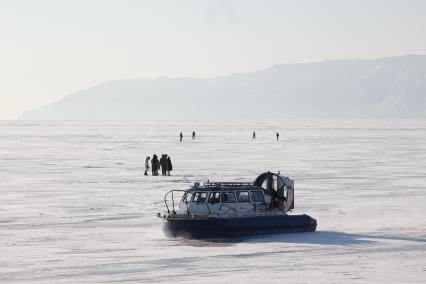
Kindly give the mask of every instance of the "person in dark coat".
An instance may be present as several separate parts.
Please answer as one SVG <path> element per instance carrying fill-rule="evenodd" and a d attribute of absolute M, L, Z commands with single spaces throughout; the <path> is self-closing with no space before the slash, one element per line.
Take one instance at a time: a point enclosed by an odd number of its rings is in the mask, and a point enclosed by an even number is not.
<path fill-rule="evenodd" d="M 162 154 L 162 156 L 160 160 L 160 164 L 162 172 L 162 175 L 166 175 L 167 169 L 167 156 L 166 154 Z"/>
<path fill-rule="evenodd" d="M 158 176 L 158 171 L 160 167 L 160 163 L 156 154 L 154 154 L 152 159 L 151 162 L 152 175 L 154 176 Z"/>
<path fill-rule="evenodd" d="M 196 133 L 194 130 L 192 133 L 192 138 L 194 141 L 196 134 Z"/>
<path fill-rule="evenodd" d="M 276 132 L 276 136 L 277 142 L 279 139 L 279 134 L 280 133 Z"/>
<path fill-rule="evenodd" d="M 170 173 L 173 169 L 171 159 L 169 155 L 167 158 L 167 175 L 170 176 Z"/>
<path fill-rule="evenodd" d="M 183 137 L 183 133 L 181 131 L 180 133 L 180 142 L 182 142 Z"/>
<path fill-rule="evenodd" d="M 253 132 L 252 139 L 256 139 L 256 134 L 254 130 Z"/>

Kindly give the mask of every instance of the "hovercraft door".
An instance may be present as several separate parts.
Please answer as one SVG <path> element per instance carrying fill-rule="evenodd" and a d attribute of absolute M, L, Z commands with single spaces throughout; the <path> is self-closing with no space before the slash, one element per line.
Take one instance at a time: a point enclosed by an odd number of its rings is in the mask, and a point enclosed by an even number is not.
<path fill-rule="evenodd" d="M 208 203 L 210 214 L 218 214 L 221 206 L 221 193 L 219 192 L 211 192 L 209 196 Z"/>
<path fill-rule="evenodd" d="M 189 203 L 189 212 L 193 213 L 197 213 L 208 214 L 208 210 L 207 199 L 208 192 L 196 192 L 193 197 L 193 199 L 191 203 Z"/>

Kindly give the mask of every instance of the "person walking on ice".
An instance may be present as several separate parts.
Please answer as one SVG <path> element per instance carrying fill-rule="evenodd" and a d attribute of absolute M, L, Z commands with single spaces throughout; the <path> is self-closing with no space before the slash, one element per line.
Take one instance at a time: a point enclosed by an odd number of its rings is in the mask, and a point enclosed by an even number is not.
<path fill-rule="evenodd" d="M 183 133 L 181 131 L 180 133 L 180 142 L 182 142 L 183 137 Z"/>
<path fill-rule="evenodd" d="M 255 131 L 253 131 L 252 138 L 252 139 L 256 139 L 256 135 Z"/>
<path fill-rule="evenodd" d="M 277 142 L 279 139 L 279 134 L 280 133 L 276 132 L 276 136 Z"/>
<path fill-rule="evenodd" d="M 194 141 L 196 134 L 196 133 L 194 130 L 192 133 L 192 138 Z"/>

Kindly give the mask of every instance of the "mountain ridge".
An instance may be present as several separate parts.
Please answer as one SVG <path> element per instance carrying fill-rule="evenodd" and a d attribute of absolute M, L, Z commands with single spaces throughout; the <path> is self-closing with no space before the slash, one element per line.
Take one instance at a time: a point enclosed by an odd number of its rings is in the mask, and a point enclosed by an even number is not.
<path fill-rule="evenodd" d="M 68 95 L 56 102 L 23 113 L 17 118 L 28 120 L 153 120 L 186 119 L 214 119 L 221 118 L 228 119 L 306 118 L 375 118 L 426 117 L 426 55 L 407 55 L 370 59 L 339 59 L 308 63 L 277 64 L 262 70 L 205 78 L 183 77 L 160 77 L 152 79 L 131 79 L 107 81 L 94 86 Z"/>

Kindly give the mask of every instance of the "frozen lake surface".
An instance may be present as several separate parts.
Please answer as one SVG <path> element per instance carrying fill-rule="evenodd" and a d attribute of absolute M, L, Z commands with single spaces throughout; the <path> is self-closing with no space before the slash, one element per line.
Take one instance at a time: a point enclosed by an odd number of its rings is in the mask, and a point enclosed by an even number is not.
<path fill-rule="evenodd" d="M 18 121 L 0 123 L 0 283 L 218 283 L 331 283 L 335 282 L 426 283 L 426 120 L 290 121 L 279 122 L 225 123 L 165 123 L 159 124 L 137 123 L 26 122 Z M 253 181 L 257 175 L 267 170 L 280 172 L 295 179 L 296 214 L 306 213 L 318 220 L 317 232 L 254 237 L 232 242 L 218 241 L 214 242 L 167 238 L 163 235 L 161 222 L 155 214 L 164 210 L 163 194 L 171 189 L 185 189 L 194 182 L 206 179 L 226 181 Z M 144 158 L 153 154 L 168 153 L 172 158 L 174 170 L 171 177 L 144 177 Z M 195 141 L 189 137 L 193 129 L 198 132 Z M 185 140 L 179 144 L 178 135 L 182 130 Z M 275 140 L 275 130 L 281 132 L 280 141 Z M 253 141 L 250 134 L 256 129 L 257 139 Z"/>

